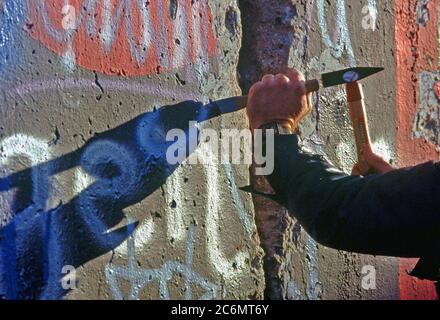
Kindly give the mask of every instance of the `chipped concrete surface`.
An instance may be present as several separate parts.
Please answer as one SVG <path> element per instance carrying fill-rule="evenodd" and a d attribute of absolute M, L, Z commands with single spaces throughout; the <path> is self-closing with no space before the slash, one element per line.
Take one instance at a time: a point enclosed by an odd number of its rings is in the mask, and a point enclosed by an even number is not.
<path fill-rule="evenodd" d="M 438 130 L 440 123 L 440 117 L 438 108 L 438 104 L 440 97 L 440 88 L 439 75 L 434 73 L 426 72 L 422 72 L 420 75 L 420 94 L 421 92 L 418 112 L 414 124 L 413 132 L 414 134 L 414 138 L 420 138 L 425 139 L 433 144 L 438 148 L 440 148 L 440 133 Z"/>
<path fill-rule="evenodd" d="M 69 1 L 77 11 L 78 29 L 74 32 L 64 32 L 61 26 L 63 2 L 57 1 L 30 1 L 24 11 L 26 22 L 24 28 L 10 10 L 20 10 L 7 1 L 2 1 L 2 31 L 15 42 L 6 44 L 9 51 L 2 50 L 2 78 L 0 120 L 1 205 L 2 213 L 1 274 L 7 277 L 1 281 L 0 296 L 10 298 L 126 299 L 206 298 L 249 299 L 262 298 L 263 274 L 260 262 L 262 255 L 254 222 L 252 198 L 237 189 L 249 181 L 246 166 L 226 166 L 214 162 L 209 165 L 184 165 L 168 173 L 160 162 L 161 142 L 168 127 L 187 126 L 192 114 L 184 110 L 156 111 L 167 105 L 190 99 L 201 101 L 240 94 L 235 75 L 241 36 L 240 14 L 235 1 L 151 1 L 147 8 L 140 7 L 137 1 L 87 1 Z M 246 127 L 246 119 L 240 114 L 211 120 L 204 126 L 213 128 Z M 77 270 L 77 288 L 71 291 L 60 288 L 62 265 L 73 265 Z M 17 261 L 6 260 L 7 254 L 17 254 Z M 27 166 L 33 169 L 18 175 Z M 169 44 L 160 46 L 162 40 Z"/>
<path fill-rule="evenodd" d="M 242 94 L 264 74 L 282 72 L 288 66 L 298 67 L 309 79 L 322 72 L 352 65 L 384 66 L 387 71 L 364 82 L 370 130 L 377 151 L 394 162 L 405 165 L 420 159 L 409 156 L 415 150 L 398 147 L 414 138 L 422 138 L 438 146 L 438 121 L 431 122 L 438 112 L 435 79 L 437 65 L 424 55 L 421 63 L 413 54 L 416 47 L 426 48 L 421 29 L 435 35 L 435 50 L 428 50 L 431 57 L 438 57 L 437 1 L 399 1 L 362 0 L 355 3 L 345 0 L 225 0 L 156 0 L 147 2 L 131 0 L 30 0 L 24 1 L 0 0 L 0 298 L 112 299 L 397 299 L 411 296 L 411 288 L 417 285 L 403 281 L 402 270 L 408 266 L 393 258 L 373 257 L 332 250 L 318 245 L 284 209 L 266 199 L 241 192 L 238 188 L 251 183 L 263 190 L 270 190 L 264 179 L 253 176 L 247 165 L 223 165 L 214 159 L 214 152 L 202 143 L 195 152 L 204 155 L 209 164 L 194 165 L 186 162 L 181 167 L 171 167 L 163 163 L 163 140 L 168 129 L 185 126 L 198 113 L 194 107 L 165 107 L 186 100 L 205 101 Z M 315 152 L 324 152 L 340 168 L 349 173 L 355 161 L 354 143 L 343 90 L 332 88 L 314 95 L 314 111 L 301 127 L 301 137 Z M 245 128 L 249 125 L 243 111 L 207 121 L 204 128 Z M 372 265 L 376 270 L 377 282 L 375 291 L 361 288 L 363 267 Z M 62 268 L 68 264 L 76 268 L 75 288 L 63 289 L 60 284 L 67 277 Z M 412 64 L 418 68 L 407 71 L 413 81 L 409 86 L 396 81 L 396 74 Z M 401 30 L 396 16 L 416 30 L 417 39 Z M 412 105 L 402 103 L 402 98 L 413 101 L 419 91 L 428 93 Z M 366 29 L 363 22 L 374 23 L 374 28 Z M 419 106 L 419 117 L 415 118 L 415 105 Z M 365 12 L 374 13 L 374 17 L 366 17 Z M 419 76 L 428 80 L 416 83 Z"/>
<path fill-rule="evenodd" d="M 378 152 L 383 152 L 385 157 L 395 158 L 394 133 L 395 113 L 393 108 L 395 104 L 394 72 L 395 64 L 393 48 L 394 36 L 392 29 L 394 22 L 392 3 L 380 1 L 361 1 L 355 4 L 342 1 L 305 0 L 301 1 L 279 1 L 275 5 L 266 1 L 244 1 L 239 2 L 244 16 L 244 45 L 240 58 L 240 82 L 244 91 L 248 90 L 250 84 L 266 73 L 281 73 L 287 66 L 296 67 L 310 79 L 322 72 L 358 65 L 384 66 L 387 72 L 366 80 L 364 86 L 372 139 Z M 266 252 L 265 261 L 266 282 L 266 296 L 285 299 L 399 299 L 399 288 L 397 271 L 398 265 L 397 259 L 373 257 L 335 251 L 318 245 L 310 238 L 294 220 L 290 219 L 284 209 L 266 199 L 254 197 L 257 221 L 263 248 Z M 331 161 L 349 174 L 356 160 L 353 137 L 343 90 L 339 88 L 331 88 L 314 95 L 314 111 L 301 127 L 302 136 L 311 149 L 328 155 Z M 363 265 L 374 265 L 377 270 L 378 289 L 369 291 L 361 288 L 362 269 Z M 364 17 L 361 9 L 367 5 L 379 12 L 375 30 L 364 30 L 361 22 Z M 253 177 L 255 187 L 268 191 L 268 187 L 261 178 Z"/>
<path fill-rule="evenodd" d="M 439 61 L 439 1 L 412 0 L 408 1 L 395 0 L 396 14 L 395 36 L 396 48 L 396 63 L 398 76 L 396 80 L 396 102 L 397 120 L 396 141 L 397 161 L 400 166 L 410 166 L 415 164 L 438 159 L 440 155 L 435 131 L 437 108 L 435 78 L 438 71 Z M 432 282 L 426 281 L 419 281 L 408 276 L 406 272 L 415 266 L 416 260 L 400 259 L 399 264 L 399 282 L 401 299 L 431 299 L 436 296 L 436 290 Z"/>

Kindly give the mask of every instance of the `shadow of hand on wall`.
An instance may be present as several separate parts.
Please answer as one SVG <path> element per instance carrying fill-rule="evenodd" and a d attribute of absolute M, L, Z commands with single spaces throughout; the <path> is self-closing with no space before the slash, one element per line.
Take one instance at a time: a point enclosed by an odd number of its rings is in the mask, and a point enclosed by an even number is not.
<path fill-rule="evenodd" d="M 201 102 L 186 101 L 172 106 L 166 106 L 139 116 L 132 120 L 113 129 L 96 135 L 78 150 L 18 172 L 11 174 L 12 168 L 1 168 L 0 185 L 0 207 L 3 212 L 0 233 L 0 298 L 13 299 L 55 299 L 63 297 L 69 289 L 62 287 L 62 278 L 66 275 L 63 266 L 78 267 L 93 259 L 114 249 L 126 240 L 130 235 L 133 225 L 125 225 L 123 209 L 141 201 L 158 189 L 177 168 L 180 163 L 170 164 L 166 159 L 167 150 L 175 141 L 166 141 L 167 133 L 173 129 L 179 129 L 185 132 L 187 156 L 193 152 L 198 143 L 196 126 L 190 127 L 190 121 L 201 122 L 215 116 L 207 111 Z M 56 185 L 49 183 L 56 175 L 74 168 L 73 188 L 76 193 L 73 198 L 66 203 L 48 205 L 50 195 L 61 191 L 56 189 Z M 191 132 L 196 132 L 197 144 L 190 149 Z"/>

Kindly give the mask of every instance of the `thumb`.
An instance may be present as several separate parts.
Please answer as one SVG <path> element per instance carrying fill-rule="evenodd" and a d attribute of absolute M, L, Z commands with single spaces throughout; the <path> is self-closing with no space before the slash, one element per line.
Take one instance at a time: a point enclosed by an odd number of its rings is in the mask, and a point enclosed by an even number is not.
<path fill-rule="evenodd" d="M 358 163 L 354 165 L 352 171 L 351 175 L 354 176 L 359 176 L 363 175 L 361 173 L 360 167 L 359 169 L 359 165 Z"/>
<path fill-rule="evenodd" d="M 382 174 L 391 171 L 395 170 L 395 168 L 389 163 L 380 156 L 374 153 L 367 153 L 366 155 L 367 161 L 377 172 Z"/>

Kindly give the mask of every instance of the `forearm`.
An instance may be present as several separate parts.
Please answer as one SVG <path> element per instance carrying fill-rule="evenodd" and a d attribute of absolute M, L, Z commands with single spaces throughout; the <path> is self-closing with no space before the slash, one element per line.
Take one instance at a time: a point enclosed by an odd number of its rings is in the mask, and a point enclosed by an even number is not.
<path fill-rule="evenodd" d="M 355 177 L 346 175 L 336 169 L 322 157 L 310 155 L 299 147 L 297 137 L 292 136 L 277 136 L 275 140 L 275 172 L 269 179 L 276 193 L 283 198 L 291 214 L 295 216 L 312 237 L 322 244 L 333 248 L 370 254 L 414 257 L 418 257 L 438 248 L 440 227 L 440 216 L 436 208 L 440 193 L 440 171 L 432 162 L 410 169 L 401 169 L 382 175 L 374 175 L 366 177 Z"/>

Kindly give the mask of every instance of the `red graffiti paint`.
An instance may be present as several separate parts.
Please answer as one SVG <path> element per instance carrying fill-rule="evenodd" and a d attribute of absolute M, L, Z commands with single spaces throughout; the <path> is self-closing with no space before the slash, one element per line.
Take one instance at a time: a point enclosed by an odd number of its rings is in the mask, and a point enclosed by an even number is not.
<path fill-rule="evenodd" d="M 397 72 L 396 76 L 397 82 L 396 94 L 397 108 L 397 148 L 398 162 L 400 166 L 409 166 L 440 158 L 435 146 L 424 139 L 416 139 L 413 135 L 413 126 L 419 102 L 420 91 L 419 74 L 424 71 L 435 71 L 438 65 L 438 54 L 437 41 L 438 33 L 437 20 L 437 7 L 440 1 L 434 0 L 428 3 L 429 20 L 425 26 L 417 24 L 417 0 L 395 0 L 396 9 L 395 33 L 397 62 Z M 412 270 L 418 259 L 400 259 L 399 268 L 399 283 L 401 299 L 436 299 L 437 295 L 433 283 L 429 281 L 421 281 L 407 275 L 407 272 Z"/>
<path fill-rule="evenodd" d="M 56 53 L 66 61 L 87 69 L 110 75 L 139 76 L 157 73 L 200 61 L 205 61 L 216 52 L 216 41 L 212 28 L 212 16 L 206 0 L 189 1 L 183 0 L 160 0 L 152 1 L 130 0 L 34 0 L 29 2 L 28 20 L 26 26 L 30 36 L 42 43 L 47 48 Z M 64 28 L 70 21 L 75 21 L 73 31 Z M 72 10 L 65 9 L 66 4 L 70 5 Z"/>
<path fill-rule="evenodd" d="M 440 82 L 436 82 L 433 87 L 433 90 L 435 94 L 438 101 L 440 101 Z"/>

